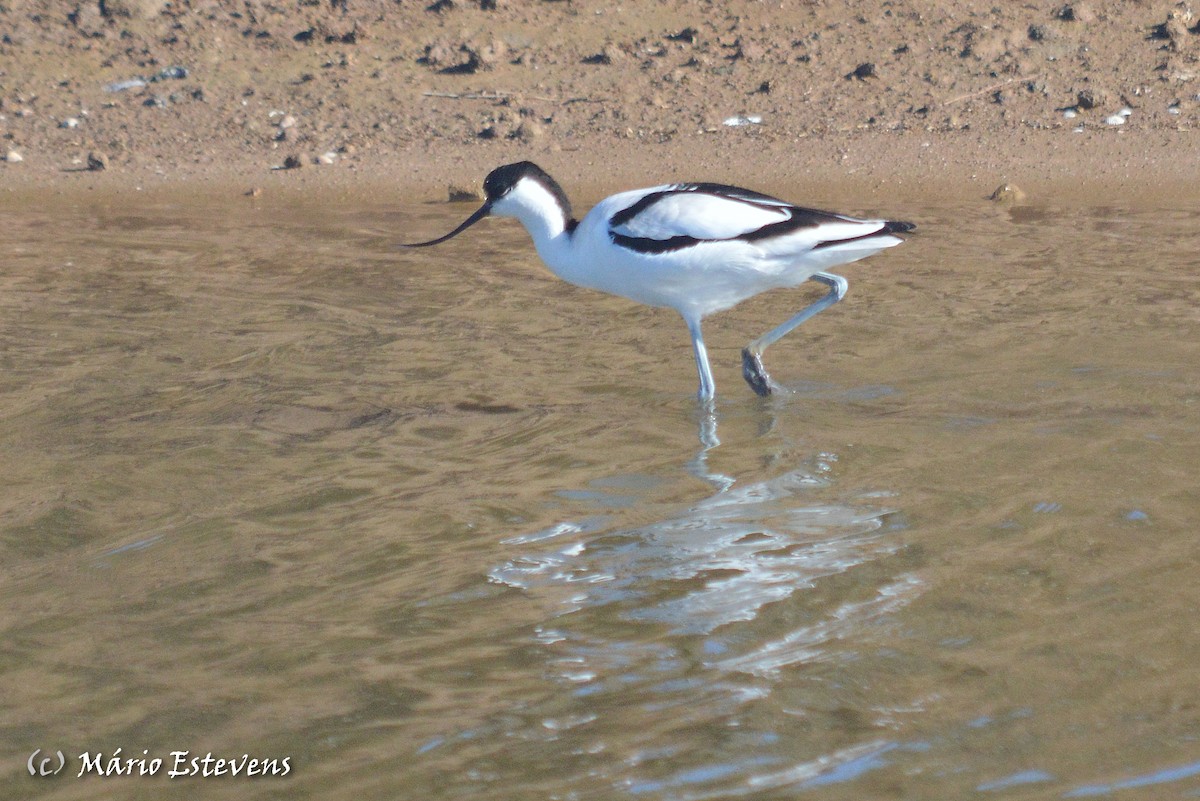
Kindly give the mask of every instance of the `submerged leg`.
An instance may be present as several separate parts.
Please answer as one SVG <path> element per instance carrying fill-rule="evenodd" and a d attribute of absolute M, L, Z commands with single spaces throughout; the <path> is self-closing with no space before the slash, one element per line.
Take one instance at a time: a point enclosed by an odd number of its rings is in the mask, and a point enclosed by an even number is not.
<path fill-rule="evenodd" d="M 707 401 L 713 399 L 715 392 L 715 387 L 705 345 L 702 338 L 699 319 L 685 318 L 692 340 L 700 384 L 699 385 L 698 396 L 701 401 Z"/>
<path fill-rule="evenodd" d="M 743 374 L 747 382 L 756 393 L 764 397 L 770 395 L 774 386 L 762 363 L 762 355 L 766 348 L 816 314 L 834 304 L 843 298 L 848 288 L 848 283 L 845 278 L 831 273 L 819 272 L 812 276 L 812 279 L 827 285 L 831 288 L 829 293 L 804 309 L 782 324 L 751 342 L 742 352 L 743 362 Z"/>

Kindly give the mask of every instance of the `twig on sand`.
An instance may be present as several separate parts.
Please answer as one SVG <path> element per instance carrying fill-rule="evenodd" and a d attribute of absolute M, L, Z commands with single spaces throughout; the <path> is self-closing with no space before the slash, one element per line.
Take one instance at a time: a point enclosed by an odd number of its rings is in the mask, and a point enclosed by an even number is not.
<path fill-rule="evenodd" d="M 430 91 L 425 91 L 422 96 L 451 99 L 477 99 L 492 100 L 510 98 L 522 94 L 517 92 L 499 91 L 467 92 L 461 93 Z M 558 102 L 557 98 L 529 95 L 521 95 L 533 99 L 554 102 Z"/>
<path fill-rule="evenodd" d="M 1031 80 L 1038 77 L 1036 74 L 1032 76 L 1017 76 L 953 98 L 943 101 L 942 105 L 950 105 L 965 100 L 989 93 L 1002 88 L 1014 82 Z"/>
<path fill-rule="evenodd" d="M 606 97 L 569 97 L 564 100 L 558 97 L 547 97 L 543 95 L 527 95 L 522 92 L 508 92 L 504 91 L 484 92 L 448 92 L 426 91 L 420 93 L 426 97 L 442 97 L 448 100 L 506 100 L 510 97 L 523 97 L 529 100 L 543 101 L 547 103 L 557 103 L 561 106 L 568 106 L 572 103 L 606 103 Z"/>

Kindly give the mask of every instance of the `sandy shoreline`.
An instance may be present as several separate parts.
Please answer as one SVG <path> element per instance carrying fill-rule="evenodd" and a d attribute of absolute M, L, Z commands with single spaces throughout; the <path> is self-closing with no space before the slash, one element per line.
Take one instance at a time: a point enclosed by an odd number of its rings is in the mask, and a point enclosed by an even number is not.
<path fill-rule="evenodd" d="M 371 0 L 323 5 L 132 0 L 84 3 L 68 13 L 51 0 L 29 0 L 0 6 L 0 198 L 19 203 L 38 196 L 101 192 L 263 197 L 316 195 L 389 202 L 444 200 L 450 185 L 477 186 L 496 165 L 527 158 L 541 164 L 584 204 L 619 189 L 679 180 L 712 180 L 743 185 L 806 203 L 851 199 L 862 208 L 912 200 L 981 201 L 1006 182 L 1020 186 L 1030 202 L 1141 203 L 1195 198 L 1200 169 L 1193 124 L 1200 118 L 1200 24 L 1185 3 L 1034 2 L 1021 5 L 868 0 L 847 4 L 786 0 L 769 4 L 744 0 L 714 7 L 691 0 L 622 5 L 586 0 L 466 0 L 418 5 Z M 725 125 L 743 114 L 755 124 Z"/>
<path fill-rule="evenodd" d="M 1097 132 L 1039 131 L 1022 135 L 1021 157 L 990 147 L 991 134 L 858 134 L 834 141 L 761 142 L 722 133 L 704 137 L 704 142 L 653 146 L 598 141 L 571 149 L 548 150 L 515 146 L 398 153 L 364 163 L 276 171 L 247 164 L 179 171 L 166 157 L 160 165 L 117 171 L 9 169 L 0 192 L 0 203 L 85 193 L 255 199 L 270 195 L 293 198 L 338 196 L 345 201 L 401 203 L 446 201 L 450 186 L 478 187 L 490 168 L 516 160 L 532 159 L 548 170 L 580 201 L 592 202 L 611 191 L 677 180 L 712 180 L 743 185 L 810 203 L 805 198 L 858 199 L 865 206 L 908 201 L 962 203 L 988 200 L 996 188 L 1008 184 L 1021 188 L 1026 202 L 1113 205 L 1191 202 L 1200 194 L 1200 160 L 1180 160 L 1172 154 L 1196 148 L 1192 132 Z"/>

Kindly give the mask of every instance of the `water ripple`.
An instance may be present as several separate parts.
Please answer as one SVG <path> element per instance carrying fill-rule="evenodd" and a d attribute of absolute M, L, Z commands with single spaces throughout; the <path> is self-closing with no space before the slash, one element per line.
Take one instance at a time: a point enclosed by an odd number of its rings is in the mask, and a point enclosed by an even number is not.
<path fill-rule="evenodd" d="M 753 620 L 764 605 L 783 600 L 821 577 L 839 573 L 895 548 L 881 533 L 890 510 L 824 503 L 796 506 L 795 501 L 804 491 L 827 486 L 828 478 L 800 469 L 762 482 L 733 487 L 659 521 L 597 535 L 580 523 L 568 521 L 505 541 L 515 545 L 553 542 L 554 548 L 517 555 L 488 573 L 492 581 L 535 594 L 546 602 L 554 615 L 621 602 L 623 619 L 663 623 L 675 634 L 706 634 L 732 622 Z"/>
<path fill-rule="evenodd" d="M 714 663 L 715 667 L 725 670 L 739 671 L 762 676 L 775 676 L 781 668 L 798 663 L 822 658 L 830 641 L 846 637 L 867 624 L 894 613 L 907 604 L 921 588 L 921 583 L 915 576 L 907 575 L 880 589 L 875 597 L 867 601 L 842 604 L 824 619 L 815 624 L 799 628 L 778 639 L 772 640 L 744 654 Z"/>

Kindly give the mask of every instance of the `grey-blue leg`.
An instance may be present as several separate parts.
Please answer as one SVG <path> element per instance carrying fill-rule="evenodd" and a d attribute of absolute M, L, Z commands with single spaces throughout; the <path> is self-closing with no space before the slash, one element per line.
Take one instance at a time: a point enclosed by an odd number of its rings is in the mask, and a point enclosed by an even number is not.
<path fill-rule="evenodd" d="M 762 365 L 762 355 L 766 348 L 816 314 L 834 304 L 844 297 L 848 288 L 848 283 L 844 277 L 830 273 L 818 272 L 811 278 L 832 288 L 829 293 L 801 311 L 785 322 L 751 342 L 743 351 L 743 374 L 747 382 L 754 391 L 761 396 L 768 396 L 775 386 Z"/>
<path fill-rule="evenodd" d="M 711 400 L 715 394 L 715 386 L 709 362 L 705 345 L 702 338 L 699 319 L 685 318 L 692 340 L 700 384 L 699 385 L 698 396 L 701 401 Z"/>

